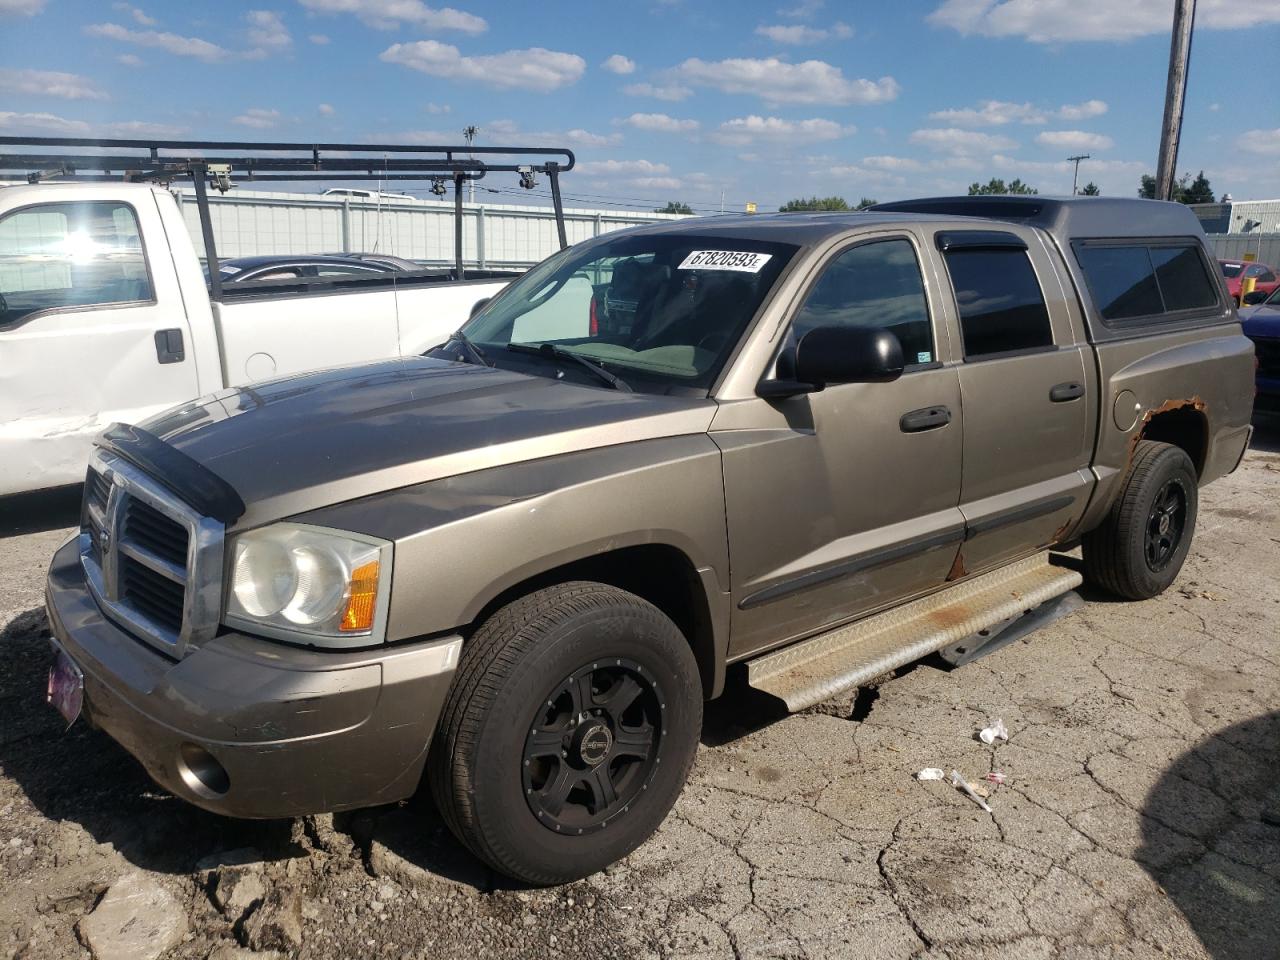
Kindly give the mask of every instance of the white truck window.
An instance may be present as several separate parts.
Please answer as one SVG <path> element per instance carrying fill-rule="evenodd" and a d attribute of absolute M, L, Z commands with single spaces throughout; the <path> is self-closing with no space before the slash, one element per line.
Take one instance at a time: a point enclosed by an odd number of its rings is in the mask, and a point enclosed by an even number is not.
<path fill-rule="evenodd" d="M 130 205 L 115 200 L 78 203 L 51 203 L 20 208 L 0 219 L 0 326 L 13 325 L 39 312 L 67 308 L 81 308 L 155 301 L 136 214 Z"/>

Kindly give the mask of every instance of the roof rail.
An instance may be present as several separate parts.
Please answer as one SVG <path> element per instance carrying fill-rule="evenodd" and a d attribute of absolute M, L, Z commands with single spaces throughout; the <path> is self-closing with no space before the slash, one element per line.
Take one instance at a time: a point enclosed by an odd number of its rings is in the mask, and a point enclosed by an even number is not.
<path fill-rule="evenodd" d="M 0 175 L 17 174 L 30 183 L 116 180 L 165 183 L 189 178 L 194 184 L 214 297 L 221 292 L 208 205 L 207 186 L 226 192 L 234 178 L 249 181 L 380 181 L 431 180 L 442 195 L 444 179 L 453 180 L 455 197 L 455 267 L 461 280 L 465 274 L 462 259 L 462 187 L 465 182 L 480 179 L 490 173 L 518 173 L 521 187 L 532 189 L 536 172 L 547 176 L 550 183 L 560 246 L 568 246 L 558 175 L 574 168 L 576 159 L 571 149 L 552 147 L 452 146 L 435 145 L 154 140 L 0 136 Z"/>

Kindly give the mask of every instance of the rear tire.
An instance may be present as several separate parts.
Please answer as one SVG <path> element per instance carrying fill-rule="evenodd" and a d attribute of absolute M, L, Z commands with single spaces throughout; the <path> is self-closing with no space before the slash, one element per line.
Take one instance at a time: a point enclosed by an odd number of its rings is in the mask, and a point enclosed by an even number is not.
<path fill-rule="evenodd" d="M 1131 468 L 1103 523 L 1083 537 L 1084 574 L 1091 583 L 1119 597 L 1135 600 L 1147 599 L 1162 593 L 1176 578 L 1191 546 L 1198 509 L 1198 485 L 1194 466 L 1184 450 L 1168 444 L 1144 440 L 1137 444 Z"/>
<path fill-rule="evenodd" d="M 451 831 L 479 858 L 504 875 L 532 884 L 549 885 L 586 877 L 631 852 L 658 828 L 679 795 L 691 767 L 701 729 L 702 689 L 696 661 L 684 636 L 660 610 L 633 594 L 597 582 L 573 582 L 542 589 L 496 611 L 466 644 L 428 756 L 428 776 L 434 799 Z"/>

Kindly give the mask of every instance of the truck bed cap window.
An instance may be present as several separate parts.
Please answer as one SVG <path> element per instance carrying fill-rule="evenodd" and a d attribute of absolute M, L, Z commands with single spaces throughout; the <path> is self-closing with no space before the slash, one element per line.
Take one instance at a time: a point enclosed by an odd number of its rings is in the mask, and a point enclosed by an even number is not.
<path fill-rule="evenodd" d="M 1098 311 L 1106 322 L 1122 322 L 1216 308 L 1219 302 L 1215 283 L 1207 271 L 1197 243 L 1193 241 L 1130 241 L 1082 240 L 1072 244 Z"/>

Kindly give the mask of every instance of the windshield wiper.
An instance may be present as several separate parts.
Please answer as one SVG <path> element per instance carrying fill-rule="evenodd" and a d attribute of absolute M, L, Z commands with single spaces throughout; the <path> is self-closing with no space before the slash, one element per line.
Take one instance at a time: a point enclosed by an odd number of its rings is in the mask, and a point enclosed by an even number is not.
<path fill-rule="evenodd" d="M 627 392 L 633 392 L 632 388 L 623 379 L 612 373 L 595 361 L 550 343 L 523 343 L 511 342 L 506 345 L 509 351 L 541 356 L 553 360 L 567 360 L 576 363 L 591 373 L 598 379 L 616 390 Z"/>
<path fill-rule="evenodd" d="M 451 340 L 457 342 L 462 348 L 470 363 L 491 367 L 495 366 L 493 361 L 489 360 L 484 351 L 472 341 L 462 331 L 457 331 L 450 335 Z"/>

